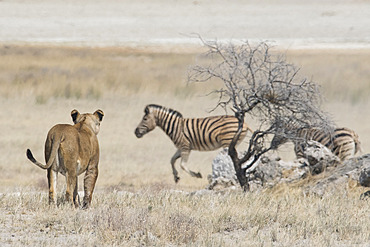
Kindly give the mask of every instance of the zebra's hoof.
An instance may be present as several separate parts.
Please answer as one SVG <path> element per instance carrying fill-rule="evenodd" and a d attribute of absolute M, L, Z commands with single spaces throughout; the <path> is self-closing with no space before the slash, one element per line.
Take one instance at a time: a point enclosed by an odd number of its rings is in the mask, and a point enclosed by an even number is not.
<path fill-rule="evenodd" d="M 176 176 L 174 178 L 175 183 L 179 183 L 178 182 L 180 179 L 180 177 Z"/>
<path fill-rule="evenodd" d="M 199 172 L 194 175 L 198 178 L 202 178 L 202 176 L 200 172 Z"/>

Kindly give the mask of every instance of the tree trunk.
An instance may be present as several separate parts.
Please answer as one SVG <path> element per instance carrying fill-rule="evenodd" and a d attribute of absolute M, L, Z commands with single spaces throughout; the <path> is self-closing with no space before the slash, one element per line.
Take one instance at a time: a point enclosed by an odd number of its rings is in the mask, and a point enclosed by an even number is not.
<path fill-rule="evenodd" d="M 248 191 L 249 187 L 248 180 L 246 176 L 246 170 L 241 167 L 243 163 L 239 158 L 235 147 L 242 131 L 244 122 L 244 114 L 237 114 L 237 117 L 239 121 L 238 129 L 231 143 L 230 142 L 228 153 L 232 160 L 236 174 L 238 180 L 240 184 L 244 191 Z"/>

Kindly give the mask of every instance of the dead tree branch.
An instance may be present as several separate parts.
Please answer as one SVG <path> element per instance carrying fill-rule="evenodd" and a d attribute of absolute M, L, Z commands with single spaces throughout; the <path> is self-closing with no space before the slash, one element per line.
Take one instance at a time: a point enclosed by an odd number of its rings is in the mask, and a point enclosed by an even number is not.
<path fill-rule="evenodd" d="M 259 157 L 272 148 L 266 136 L 277 135 L 294 138 L 294 133 L 286 127 L 293 125 L 298 127 L 317 126 L 326 128 L 331 122 L 325 113 L 320 109 L 321 99 L 319 88 L 313 81 L 299 77 L 299 69 L 286 61 L 285 57 L 280 54 L 272 52 L 270 47 L 265 41 L 253 46 L 248 42 L 243 42 L 239 44 L 228 43 L 226 44 L 215 41 L 201 40 L 208 51 L 205 55 L 210 62 L 206 65 L 196 65 L 191 68 L 188 77 L 189 82 L 205 82 L 214 78 L 223 81 L 223 87 L 213 92 L 219 95 L 215 108 L 220 107 L 225 109 L 232 108 L 239 120 L 239 128 L 229 148 L 229 154 L 234 164 L 235 170 L 240 184 L 244 189 L 248 189 L 248 182 L 244 172 L 257 161 Z M 260 126 L 253 134 L 249 142 L 248 150 L 239 158 L 235 146 L 240 135 L 246 114 L 260 121 Z M 248 161 L 248 166 L 243 169 L 242 165 Z"/>

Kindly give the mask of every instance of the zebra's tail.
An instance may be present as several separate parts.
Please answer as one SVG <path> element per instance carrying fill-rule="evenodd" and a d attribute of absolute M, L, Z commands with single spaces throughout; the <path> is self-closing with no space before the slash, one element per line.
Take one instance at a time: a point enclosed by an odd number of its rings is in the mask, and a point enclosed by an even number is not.
<path fill-rule="evenodd" d="M 358 152 L 362 153 L 363 152 L 361 146 L 361 142 L 359 141 L 359 137 L 355 132 L 353 135 L 353 139 L 355 143 L 355 154 Z"/>

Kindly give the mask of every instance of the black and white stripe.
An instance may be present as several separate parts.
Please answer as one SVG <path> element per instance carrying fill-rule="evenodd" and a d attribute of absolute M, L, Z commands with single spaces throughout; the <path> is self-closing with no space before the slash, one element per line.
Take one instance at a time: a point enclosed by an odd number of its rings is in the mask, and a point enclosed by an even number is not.
<path fill-rule="evenodd" d="M 307 146 L 307 141 L 315 141 L 320 143 L 326 147 L 342 161 L 350 158 L 354 156 L 360 149 L 360 143 L 358 135 L 352 130 L 347 128 L 336 128 L 331 131 L 325 131 L 320 128 L 312 127 L 314 128 L 301 128 L 297 129 L 295 136 L 292 140 L 294 144 L 294 148 L 297 158 L 301 158 L 305 156 L 304 153 L 305 149 Z M 274 149 L 289 140 L 286 138 L 279 138 L 275 136 L 272 141 L 272 145 Z"/>
<path fill-rule="evenodd" d="M 139 138 L 156 127 L 159 126 L 171 139 L 178 150 L 172 158 L 171 161 L 176 182 L 178 180 L 176 168 L 174 168 L 174 164 L 177 159 L 181 157 L 181 167 L 190 174 L 197 177 L 201 177 L 200 173 L 195 173 L 187 169 L 185 165 L 191 150 L 206 151 L 216 150 L 216 149 L 229 146 L 238 128 L 239 123 L 237 118 L 233 116 L 215 116 L 203 118 L 183 118 L 182 114 L 174 110 L 154 104 L 146 106 L 143 119 L 136 129 L 134 134 Z M 244 139 L 249 128 L 245 123 L 238 142 Z"/>

